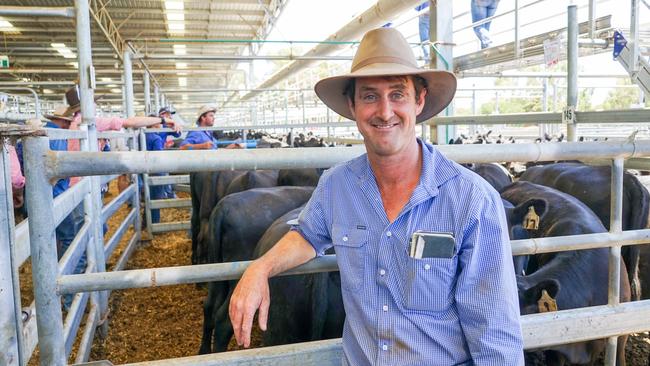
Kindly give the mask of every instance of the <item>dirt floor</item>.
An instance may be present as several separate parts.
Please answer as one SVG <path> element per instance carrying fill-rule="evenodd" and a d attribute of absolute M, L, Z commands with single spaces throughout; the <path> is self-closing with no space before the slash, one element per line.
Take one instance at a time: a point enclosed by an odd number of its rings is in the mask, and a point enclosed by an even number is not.
<path fill-rule="evenodd" d="M 115 364 L 197 355 L 201 337 L 203 312 L 202 305 L 207 291 L 194 285 L 180 285 L 148 289 L 117 290 L 112 293 L 110 300 L 109 330 L 107 338 L 103 340 L 96 338 L 91 353 L 91 360 L 109 360 Z M 173 232 L 157 235 L 149 242 L 142 245 L 130 259 L 127 269 L 148 268 L 186 265 L 190 265 L 191 243 L 187 232 Z M 627 366 L 650 366 L 650 334 L 645 333 L 631 336 L 626 347 Z M 33 298 L 31 291 L 31 273 L 28 262 L 21 269 L 21 295 L 23 306 L 27 306 Z M 182 221 L 189 220 L 189 209 L 167 209 L 161 211 L 162 221 Z M 129 212 L 125 204 L 111 220 L 106 238 L 110 238 L 119 223 Z M 112 267 L 123 250 L 131 233 L 131 229 L 109 261 L 108 269 Z M 104 201 L 112 199 L 117 192 L 114 183 Z M 37 365 L 37 352 L 29 365 Z M 231 349 L 236 349 L 235 342 L 231 342 Z M 181 197 L 188 196 L 180 192 Z"/>

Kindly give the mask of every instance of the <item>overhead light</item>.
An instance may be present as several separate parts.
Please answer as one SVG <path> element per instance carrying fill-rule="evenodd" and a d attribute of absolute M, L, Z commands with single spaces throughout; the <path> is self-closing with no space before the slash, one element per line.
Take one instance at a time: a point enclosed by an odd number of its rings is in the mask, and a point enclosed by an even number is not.
<path fill-rule="evenodd" d="M 182 77 L 178 78 L 178 85 L 182 87 L 186 87 L 187 85 L 187 78 L 185 77 Z"/>
<path fill-rule="evenodd" d="M 112 88 L 114 89 L 110 89 L 111 93 L 115 93 L 117 94 L 122 93 L 122 90 L 118 88 Z"/>
<path fill-rule="evenodd" d="M 51 43 L 51 46 L 59 53 L 65 58 L 76 58 L 76 55 L 63 43 Z"/>
<path fill-rule="evenodd" d="M 188 101 L 188 96 L 187 94 L 183 94 L 182 96 L 182 100 L 186 101 L 187 99 Z"/>
<path fill-rule="evenodd" d="M 119 86 L 116 84 L 107 84 L 106 87 L 111 88 L 116 88 Z"/>
<path fill-rule="evenodd" d="M 16 28 L 8 21 L 0 17 L 0 32 L 15 33 L 19 33 L 17 28 Z"/>
<path fill-rule="evenodd" d="M 173 51 L 175 55 L 186 55 L 186 45 L 181 45 L 175 44 L 177 45 L 173 45 Z"/>
<path fill-rule="evenodd" d="M 168 29 L 171 31 L 184 31 L 185 29 L 185 24 L 181 22 L 169 22 L 168 25 Z"/>
<path fill-rule="evenodd" d="M 54 94 L 54 91 L 50 89 L 43 89 L 43 93 L 46 94 Z"/>
<path fill-rule="evenodd" d="M 181 63 L 177 62 L 176 64 L 175 62 L 176 69 L 186 69 L 187 67 L 187 63 Z"/>
<path fill-rule="evenodd" d="M 71 66 L 72 66 L 77 69 L 78 69 L 78 62 L 71 62 L 67 64 Z"/>
<path fill-rule="evenodd" d="M 170 13 L 169 12 L 165 14 L 168 21 L 183 21 L 185 20 L 184 15 L 184 13 L 176 13 L 178 12 Z"/>
<path fill-rule="evenodd" d="M 111 82 L 112 80 L 111 78 L 107 77 L 103 77 L 102 76 L 101 81 L 106 82 Z"/>
<path fill-rule="evenodd" d="M 184 5 L 183 1 L 178 1 L 168 0 L 164 2 L 166 10 L 184 10 Z"/>

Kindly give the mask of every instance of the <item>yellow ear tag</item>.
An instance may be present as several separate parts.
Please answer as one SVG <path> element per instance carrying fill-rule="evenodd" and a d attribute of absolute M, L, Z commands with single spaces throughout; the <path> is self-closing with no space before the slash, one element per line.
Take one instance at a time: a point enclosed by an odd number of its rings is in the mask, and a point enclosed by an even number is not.
<path fill-rule="evenodd" d="M 556 300 L 551 297 L 546 290 L 542 290 L 542 294 L 539 299 L 538 302 L 538 309 L 540 313 L 550 312 L 557 311 L 557 304 Z"/>
<path fill-rule="evenodd" d="M 529 230 L 538 230 L 540 218 L 539 217 L 536 213 L 534 207 L 535 206 L 530 206 L 527 213 L 524 217 L 523 224 L 524 229 Z"/>

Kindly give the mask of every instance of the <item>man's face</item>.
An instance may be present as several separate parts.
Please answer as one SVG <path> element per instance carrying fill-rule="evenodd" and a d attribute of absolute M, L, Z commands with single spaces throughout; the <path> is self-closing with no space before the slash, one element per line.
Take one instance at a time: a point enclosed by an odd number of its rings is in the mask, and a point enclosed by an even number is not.
<path fill-rule="evenodd" d="M 167 112 L 164 112 L 159 115 L 159 116 L 166 119 L 167 120 L 171 120 L 173 119 L 171 113 Z"/>
<path fill-rule="evenodd" d="M 208 112 L 203 115 L 202 114 L 200 126 L 207 127 L 212 127 L 214 123 L 214 119 L 215 113 L 213 112 Z"/>
<path fill-rule="evenodd" d="M 351 111 L 357 122 L 357 126 L 360 132 L 364 137 L 366 148 L 369 154 L 374 154 L 380 156 L 390 156 L 403 151 L 411 144 L 415 142 L 415 131 L 416 117 L 423 109 L 426 89 L 422 90 L 416 102 L 414 83 L 410 77 L 369 77 L 367 78 L 356 78 L 355 85 L 354 105 L 349 101 Z"/>

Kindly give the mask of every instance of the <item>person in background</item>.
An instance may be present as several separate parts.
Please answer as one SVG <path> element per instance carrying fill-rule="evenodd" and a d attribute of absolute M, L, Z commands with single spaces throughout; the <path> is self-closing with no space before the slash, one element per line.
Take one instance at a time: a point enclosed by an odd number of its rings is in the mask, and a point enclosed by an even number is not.
<path fill-rule="evenodd" d="M 14 209 L 18 209 L 23 207 L 24 201 L 24 191 L 25 179 L 23 175 L 20 162 L 15 147 L 9 144 L 4 145 L 7 149 L 10 161 L 11 180 L 13 201 Z"/>
<path fill-rule="evenodd" d="M 162 151 L 164 148 L 164 141 L 160 133 L 145 133 L 146 141 L 146 151 Z M 153 200 L 163 199 L 167 198 L 165 192 L 165 186 L 159 185 L 150 185 L 149 188 L 150 195 L 150 199 Z M 152 223 L 160 223 L 160 209 L 151 209 L 151 215 Z M 149 126 L 148 128 L 162 128 L 162 123 L 155 125 Z M 161 176 L 166 175 L 166 173 L 155 173 L 150 176 Z"/>
<path fill-rule="evenodd" d="M 424 10 L 429 8 L 429 1 L 427 1 L 414 8 L 416 11 L 421 12 L 418 18 L 419 33 L 420 41 L 422 45 L 423 54 L 426 61 L 428 63 L 430 59 L 429 50 L 429 45 L 424 43 L 429 41 L 430 37 L 429 35 L 430 29 L 430 14 L 428 10 Z"/>
<path fill-rule="evenodd" d="M 479 21 L 493 16 L 496 12 L 499 0 L 471 0 L 471 8 L 472 22 L 475 23 Z M 492 41 L 490 37 L 490 29 L 491 21 L 478 25 L 473 28 L 476 35 L 480 41 L 482 50 L 492 45 Z"/>
<path fill-rule="evenodd" d="M 167 143 L 169 137 L 173 137 L 177 138 L 181 136 L 180 132 L 159 132 L 162 142 L 164 148 L 168 148 L 169 145 Z M 173 120 L 172 115 L 177 113 L 169 107 L 162 107 L 158 112 L 158 116 L 167 120 Z M 177 198 L 172 186 L 171 184 L 162 186 L 164 191 L 164 198 L 173 199 Z M 168 126 L 160 124 L 162 128 L 167 127 Z M 163 175 L 168 175 L 168 173 L 164 173 Z"/>
<path fill-rule="evenodd" d="M 188 150 L 203 149 L 207 150 L 212 149 L 217 149 L 217 140 L 213 135 L 212 131 L 189 131 L 185 139 L 180 145 L 180 150 Z M 216 107 L 211 105 L 204 105 L 199 109 L 196 123 L 200 127 L 213 127 L 215 118 Z"/>

